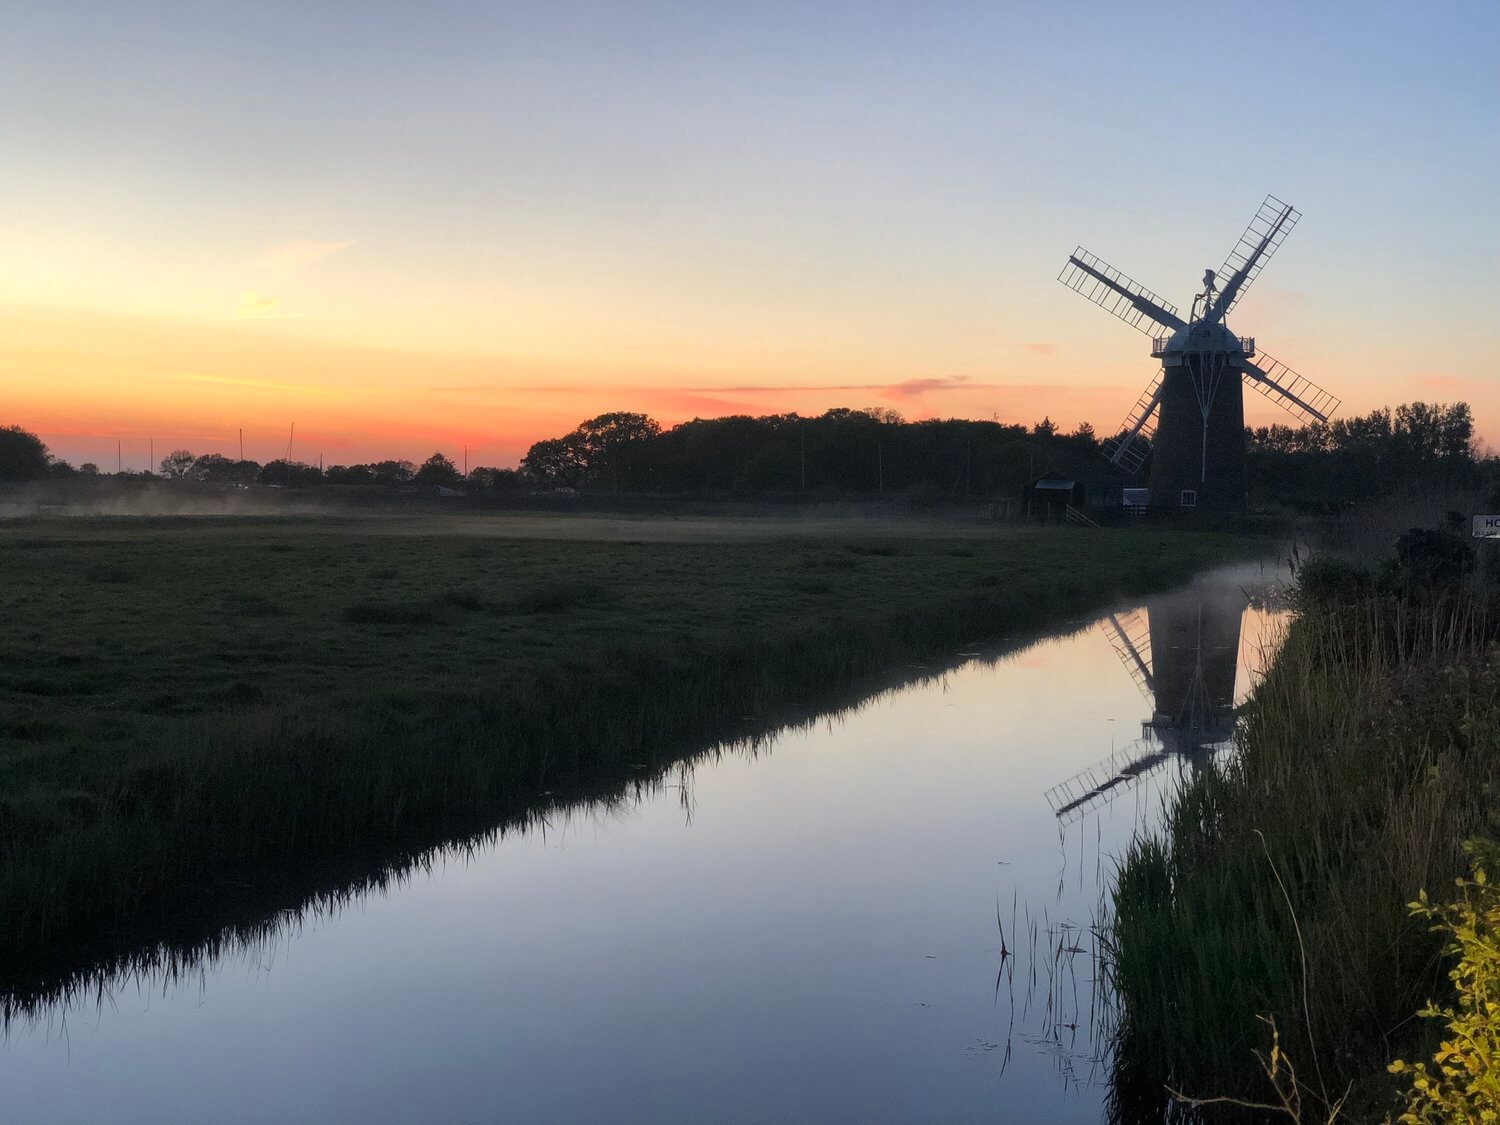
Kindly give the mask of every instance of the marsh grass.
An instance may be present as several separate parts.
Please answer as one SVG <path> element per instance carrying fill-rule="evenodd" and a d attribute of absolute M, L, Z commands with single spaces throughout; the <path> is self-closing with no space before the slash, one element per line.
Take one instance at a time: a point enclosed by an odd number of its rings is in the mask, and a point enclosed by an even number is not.
<path fill-rule="evenodd" d="M 1115 1120 L 1254 1116 L 1257 1112 L 1222 1103 L 1195 1105 L 1168 1095 L 1275 1103 L 1266 1065 L 1277 1032 L 1276 1058 L 1294 1067 L 1305 1120 L 1326 1120 L 1334 1106 L 1355 1105 L 1372 1117 L 1388 1092 L 1384 1066 L 1425 1034 L 1413 1016 L 1441 984 L 1440 940 L 1405 907 L 1425 887 L 1449 886 L 1465 870 L 1464 839 L 1496 833 L 1500 768 L 1500 660 L 1488 644 L 1488 623 L 1477 602 L 1465 592 L 1370 598 L 1305 607 L 1243 715 L 1238 752 L 1221 771 L 1208 771 L 1185 788 L 1168 811 L 1163 831 L 1137 841 L 1119 867 L 1105 936 L 1105 964 L 1119 1004 L 1112 1096 Z"/>
<path fill-rule="evenodd" d="M 1259 548 L 1243 538 L 1123 532 L 1107 551 L 1096 533 L 1057 530 L 966 537 L 972 556 L 951 556 L 952 537 L 848 544 L 862 560 L 816 596 L 805 590 L 804 543 L 749 539 L 708 543 L 487 539 L 484 556 L 388 524 L 185 520 L 142 527 L 119 520 L 0 528 L 0 586 L 10 628 L 0 636 L 0 880 L 0 994 L 19 1000 L 101 964 L 205 942 L 225 919 L 255 929 L 271 912 L 399 870 L 424 850 L 527 815 L 560 793 L 585 793 L 657 771 L 703 744 L 789 722 L 886 669 L 940 658 L 968 641 L 1036 628 L 1114 599 L 1178 582 L 1200 568 Z M 101 559 L 141 574 L 126 600 L 87 577 Z M 266 605 L 276 612 L 224 613 L 225 592 Z M 366 579 L 376 558 L 393 577 Z"/>

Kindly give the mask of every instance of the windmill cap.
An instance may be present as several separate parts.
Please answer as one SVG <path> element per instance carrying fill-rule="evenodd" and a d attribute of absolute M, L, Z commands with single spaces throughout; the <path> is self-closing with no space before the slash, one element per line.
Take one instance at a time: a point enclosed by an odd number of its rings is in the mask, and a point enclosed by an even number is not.
<path fill-rule="evenodd" d="M 1241 339 L 1221 323 L 1200 320 L 1188 325 L 1174 333 L 1168 338 L 1158 354 L 1193 352 L 1239 354 L 1246 351 Z"/>

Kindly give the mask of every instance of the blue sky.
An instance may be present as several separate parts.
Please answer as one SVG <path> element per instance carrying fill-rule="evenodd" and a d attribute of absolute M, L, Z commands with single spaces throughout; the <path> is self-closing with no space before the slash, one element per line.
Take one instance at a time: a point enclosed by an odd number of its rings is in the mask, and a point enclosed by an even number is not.
<path fill-rule="evenodd" d="M 292 383 L 338 382 L 359 353 L 430 356 L 434 384 L 487 388 L 420 419 L 392 398 L 422 441 L 457 434 L 452 418 L 491 409 L 542 425 L 630 400 L 665 416 L 743 399 L 746 408 L 814 408 L 844 396 L 815 389 L 868 381 L 871 397 L 916 413 L 1081 415 L 1111 426 L 1150 373 L 1138 338 L 1053 282 L 1063 257 L 1078 243 L 1185 307 L 1205 266 L 1218 265 L 1266 191 L 1295 203 L 1307 216 L 1242 305 L 1234 326 L 1359 409 L 1404 398 L 1471 397 L 1500 438 L 1500 370 L 1492 329 L 1500 230 L 1496 211 L 1499 5 L 877 4 L 150 4 L 19 5 L 0 44 L 0 144 L 12 157 L 0 186 L 0 312 L 25 319 L 39 309 L 188 330 L 249 307 L 272 310 L 245 345 Z M 168 393 L 134 369 L 91 372 L 58 360 L 57 380 L 85 387 L 142 377 L 139 405 L 171 402 L 161 425 L 188 425 L 194 396 Z M 256 264 L 281 246 L 332 247 L 305 268 L 269 277 Z M 165 349 L 160 362 L 215 373 L 221 358 Z M 229 403 L 201 399 L 202 427 L 227 427 Z M 32 409 L 61 425 L 67 386 Z M 883 393 L 916 380 L 950 380 L 949 390 Z M 804 388 L 745 397 L 708 391 L 747 386 Z M 395 393 L 395 374 L 373 377 L 367 400 Z M 372 405 L 349 428 L 376 426 Z M 138 408 L 129 426 L 155 424 Z"/>

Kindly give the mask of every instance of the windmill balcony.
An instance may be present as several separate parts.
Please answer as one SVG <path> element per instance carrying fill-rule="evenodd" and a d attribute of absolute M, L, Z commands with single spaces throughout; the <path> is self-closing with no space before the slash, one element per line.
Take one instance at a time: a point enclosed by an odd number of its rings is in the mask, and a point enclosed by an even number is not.
<path fill-rule="evenodd" d="M 1160 358 L 1168 351 L 1170 342 L 1175 338 L 1171 336 L 1158 336 L 1153 338 L 1153 344 L 1151 354 L 1154 358 Z M 1255 337 L 1239 337 L 1238 341 L 1244 357 L 1248 359 L 1255 355 Z"/>

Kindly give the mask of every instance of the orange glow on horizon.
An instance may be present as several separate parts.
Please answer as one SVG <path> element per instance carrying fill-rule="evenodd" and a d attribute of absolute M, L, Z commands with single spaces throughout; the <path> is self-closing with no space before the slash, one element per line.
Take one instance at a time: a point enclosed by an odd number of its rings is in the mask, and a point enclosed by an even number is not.
<path fill-rule="evenodd" d="M 1016 378 L 919 375 L 887 381 L 864 380 L 846 368 L 811 372 L 715 372 L 712 379 L 694 375 L 686 361 L 674 367 L 482 356 L 363 346 L 231 320 L 212 323 L 61 309 L 15 307 L 0 310 L 0 375 L 11 389 L 1 424 L 18 423 L 40 434 L 59 457 L 113 466 L 117 441 L 124 444 L 127 466 L 144 467 L 152 440 L 158 457 L 175 448 L 237 455 L 239 430 L 245 430 L 245 455 L 263 461 L 285 455 L 289 429 L 296 423 L 295 457 L 334 464 L 397 458 L 420 460 L 436 449 L 456 458 L 467 445 L 470 464 L 514 465 L 534 440 L 561 435 L 585 418 L 610 410 L 645 411 L 667 426 L 695 417 L 790 412 L 814 414 L 835 406 L 895 408 L 908 418 L 969 417 L 1028 424 L 1047 416 L 1065 430 L 1087 420 L 1102 434 L 1109 431 L 1137 394 L 1148 367 L 1125 351 L 1111 381 L 1071 382 L 1063 344 L 1024 344 L 1018 350 Z M 1500 407 L 1495 391 L 1483 381 L 1433 373 L 1405 383 L 1363 379 L 1362 396 L 1346 395 L 1344 415 L 1415 398 L 1471 401 L 1483 425 Z M 1253 395 L 1245 396 L 1248 424 L 1289 420 Z"/>

